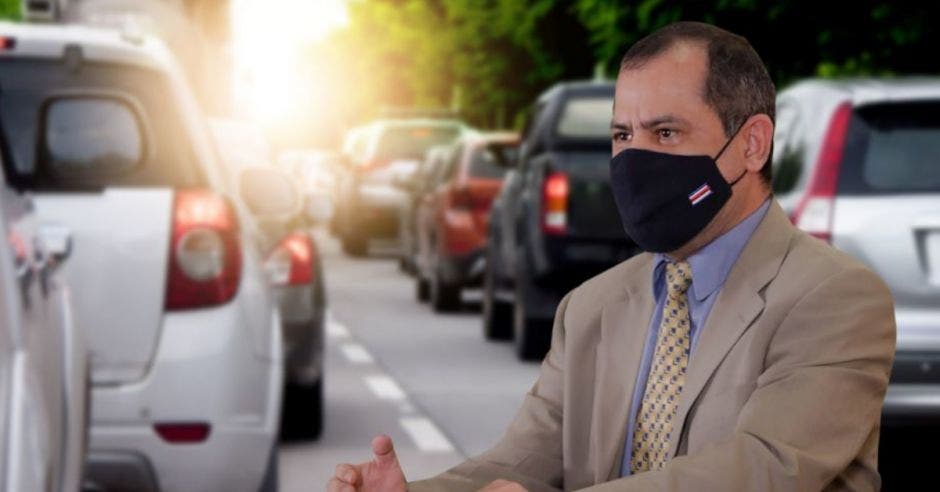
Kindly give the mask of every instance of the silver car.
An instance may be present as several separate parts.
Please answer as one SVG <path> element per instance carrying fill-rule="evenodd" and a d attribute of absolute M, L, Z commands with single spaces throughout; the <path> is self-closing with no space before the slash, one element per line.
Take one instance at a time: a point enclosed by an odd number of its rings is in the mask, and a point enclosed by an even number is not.
<path fill-rule="evenodd" d="M 885 424 L 930 421 L 940 417 L 940 171 L 940 78 L 899 78 L 889 79 L 806 80 L 780 92 L 777 102 L 777 130 L 774 145 L 774 191 L 798 227 L 865 262 L 889 284 L 896 299 L 897 353 L 883 414 Z"/>
<path fill-rule="evenodd" d="M 88 428 L 87 403 L 89 384 L 85 338 L 73 321 L 70 289 L 58 271 L 71 250 L 71 233 L 60 225 L 42 221 L 37 217 L 31 196 L 7 185 L 4 169 L 0 169 L 0 317 L 0 457 L 0 490 L 5 492 L 28 491 L 74 491 L 80 488 Z"/>

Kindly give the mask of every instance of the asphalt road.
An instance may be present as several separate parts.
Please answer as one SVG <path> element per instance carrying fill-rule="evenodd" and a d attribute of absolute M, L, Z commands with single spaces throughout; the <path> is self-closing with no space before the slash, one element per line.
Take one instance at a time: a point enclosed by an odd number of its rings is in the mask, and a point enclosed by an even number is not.
<path fill-rule="evenodd" d="M 333 237 L 318 231 L 317 238 L 324 264 L 330 310 L 327 337 L 324 434 L 317 442 L 282 445 L 280 456 L 281 490 L 288 492 L 322 490 L 338 462 L 361 462 L 370 458 L 369 442 L 381 432 L 391 436 L 409 481 L 433 475 L 489 447 L 500 437 L 538 374 L 538 364 L 518 362 L 509 344 L 488 342 L 482 338 L 478 292 L 466 292 L 462 311 L 441 316 L 414 299 L 414 279 L 400 272 L 392 255 L 394 247 L 378 245 L 370 258 L 353 259 L 343 254 Z"/>

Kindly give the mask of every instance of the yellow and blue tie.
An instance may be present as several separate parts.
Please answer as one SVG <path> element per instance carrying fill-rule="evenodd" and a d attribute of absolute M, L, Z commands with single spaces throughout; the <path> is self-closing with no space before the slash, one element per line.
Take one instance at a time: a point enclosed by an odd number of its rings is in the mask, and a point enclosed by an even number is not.
<path fill-rule="evenodd" d="M 668 450 L 678 406 L 679 398 L 684 385 L 691 344 L 691 329 L 687 293 L 692 280 L 690 265 L 686 262 L 673 263 L 666 263 L 667 298 L 664 306 L 651 367 L 642 401 L 637 415 L 632 448 L 631 472 L 636 473 L 661 469 L 669 459 Z"/>

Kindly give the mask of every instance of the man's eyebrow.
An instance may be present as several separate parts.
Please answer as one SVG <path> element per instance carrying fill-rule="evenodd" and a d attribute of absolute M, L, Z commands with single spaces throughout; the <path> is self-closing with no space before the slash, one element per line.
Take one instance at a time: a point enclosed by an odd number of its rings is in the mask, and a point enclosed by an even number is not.
<path fill-rule="evenodd" d="M 610 129 L 615 130 L 631 130 L 632 126 L 626 123 L 619 122 L 612 120 L 610 124 Z"/>
<path fill-rule="evenodd" d="M 647 130 L 666 124 L 681 125 L 687 126 L 690 124 L 688 120 L 671 114 L 667 114 L 658 116 L 645 121 L 640 124 L 641 127 Z M 632 130 L 632 125 L 628 123 L 620 122 L 612 120 L 609 127 L 613 130 Z"/>
<path fill-rule="evenodd" d="M 641 127 L 648 130 L 665 124 L 676 124 L 688 126 L 689 124 L 688 120 L 671 114 L 666 114 L 652 118 L 641 123 Z"/>

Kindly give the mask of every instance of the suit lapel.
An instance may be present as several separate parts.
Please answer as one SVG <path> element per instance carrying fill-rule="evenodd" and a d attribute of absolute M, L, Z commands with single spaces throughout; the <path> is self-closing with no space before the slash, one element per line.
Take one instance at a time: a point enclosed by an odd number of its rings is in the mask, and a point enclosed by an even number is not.
<path fill-rule="evenodd" d="M 597 483 L 605 482 L 619 475 L 620 461 L 624 444 L 628 416 L 654 304 L 651 281 L 652 275 L 652 255 L 646 255 L 650 257 L 626 278 L 626 299 L 619 298 L 603 307 L 601 318 L 601 337 L 597 351 L 598 376 L 592 423 L 592 451 L 595 458 L 594 478 Z"/>
<path fill-rule="evenodd" d="M 745 247 L 725 282 L 713 308 L 707 319 L 697 346 L 691 358 L 685 387 L 680 398 L 675 429 L 684 430 L 686 418 L 706 385 L 724 358 L 763 310 L 764 302 L 760 292 L 776 275 L 788 250 L 793 228 L 784 212 L 774 200 L 766 215 Z M 670 455 L 674 457 L 684 431 L 673 432 L 670 444 Z"/>

